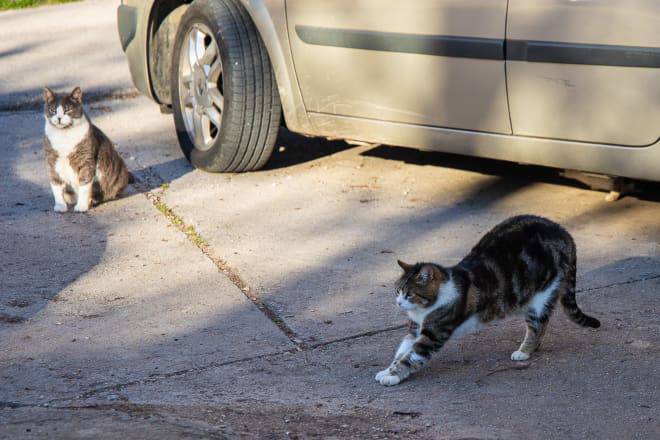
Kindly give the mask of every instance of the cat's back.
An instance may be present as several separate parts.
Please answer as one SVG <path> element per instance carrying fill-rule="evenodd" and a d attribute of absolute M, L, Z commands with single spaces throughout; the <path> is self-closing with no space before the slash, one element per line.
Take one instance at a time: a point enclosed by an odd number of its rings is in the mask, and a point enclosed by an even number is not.
<path fill-rule="evenodd" d="M 553 245 L 562 247 L 568 252 L 572 251 L 574 244 L 572 237 L 561 225 L 546 218 L 533 215 L 520 215 L 505 220 L 486 233 L 472 250 L 470 255 L 500 255 L 514 253 L 519 253 L 531 246 L 548 246 Z"/>

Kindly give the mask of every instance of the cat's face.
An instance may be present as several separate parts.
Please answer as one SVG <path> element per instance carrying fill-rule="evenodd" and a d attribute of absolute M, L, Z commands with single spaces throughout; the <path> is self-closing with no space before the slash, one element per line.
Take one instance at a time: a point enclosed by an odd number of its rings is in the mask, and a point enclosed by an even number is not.
<path fill-rule="evenodd" d="M 447 276 L 441 268 L 433 264 L 426 263 L 408 264 L 398 260 L 397 262 L 404 272 L 400 278 L 396 282 L 397 305 L 406 311 L 430 306 L 435 302 L 441 284 L 447 280 Z"/>
<path fill-rule="evenodd" d="M 46 87 L 44 90 L 44 114 L 46 121 L 58 129 L 66 129 L 82 122 L 83 118 L 82 92 L 80 87 L 75 87 L 70 94 L 57 95 Z"/>

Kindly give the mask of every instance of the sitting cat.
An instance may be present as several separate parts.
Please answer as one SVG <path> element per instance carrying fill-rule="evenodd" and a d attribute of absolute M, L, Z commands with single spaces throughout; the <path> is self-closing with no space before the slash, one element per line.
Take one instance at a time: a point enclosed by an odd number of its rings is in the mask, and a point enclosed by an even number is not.
<path fill-rule="evenodd" d="M 54 210 L 59 213 L 68 211 L 67 201 L 71 203 L 76 199 L 74 210 L 78 212 L 85 212 L 94 204 L 112 199 L 119 195 L 132 179 L 122 159 L 107 136 L 97 127 L 90 122 L 83 109 L 81 88 L 77 87 L 68 95 L 55 95 L 47 86 L 44 90 L 44 114 L 46 121 L 45 125 L 44 148 L 48 164 L 51 187 L 55 201 Z"/>
<path fill-rule="evenodd" d="M 598 320 L 584 314 L 577 305 L 575 297 L 576 269 L 576 247 L 570 234 L 561 226 L 545 218 L 527 215 L 509 218 L 489 231 L 462 261 L 454 267 L 445 267 L 431 263 L 408 264 L 398 261 L 404 273 L 396 283 L 397 304 L 406 311 L 410 320 L 410 330 L 401 343 L 390 366 L 376 375 L 375 379 L 383 385 L 396 385 L 429 360 L 432 353 L 440 349 L 448 339 L 477 329 L 485 323 L 504 316 L 522 308 L 526 308 L 526 334 L 520 348 L 511 355 L 513 361 L 527 360 L 538 347 L 555 304 L 558 299 L 569 318 L 578 325 L 595 328 L 601 326 Z"/>

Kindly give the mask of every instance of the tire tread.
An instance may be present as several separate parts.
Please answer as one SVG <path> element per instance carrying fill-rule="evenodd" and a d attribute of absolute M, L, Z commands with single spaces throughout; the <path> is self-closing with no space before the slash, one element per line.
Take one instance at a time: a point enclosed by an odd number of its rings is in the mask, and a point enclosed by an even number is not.
<path fill-rule="evenodd" d="M 266 48 L 248 12 L 238 0 L 195 0 L 189 8 L 182 22 L 189 16 L 203 15 L 216 23 L 220 35 L 216 35 L 216 39 L 222 38 L 226 53 L 223 62 L 225 92 L 227 92 L 227 81 L 231 81 L 231 102 L 225 102 L 225 111 L 223 117 L 219 145 L 206 152 L 192 151 L 190 155 L 194 165 L 207 171 L 232 172 L 252 171 L 263 167 L 272 153 L 280 123 L 281 107 L 276 81 Z M 224 66 L 225 60 L 229 60 L 230 66 Z M 231 109 L 227 111 L 229 104 Z"/>

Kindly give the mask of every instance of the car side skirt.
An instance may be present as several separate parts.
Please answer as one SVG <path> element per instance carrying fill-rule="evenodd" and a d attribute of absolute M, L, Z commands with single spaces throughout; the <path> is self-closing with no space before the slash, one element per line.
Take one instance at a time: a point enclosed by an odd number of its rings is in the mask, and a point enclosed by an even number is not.
<path fill-rule="evenodd" d="M 404 146 L 428 150 L 483 157 L 522 163 L 541 165 L 564 169 L 571 169 L 660 182 L 660 140 L 647 147 L 631 147 L 499 134 L 389 122 L 318 113 L 309 113 L 311 121 L 317 129 L 318 135 L 379 144 Z"/>

